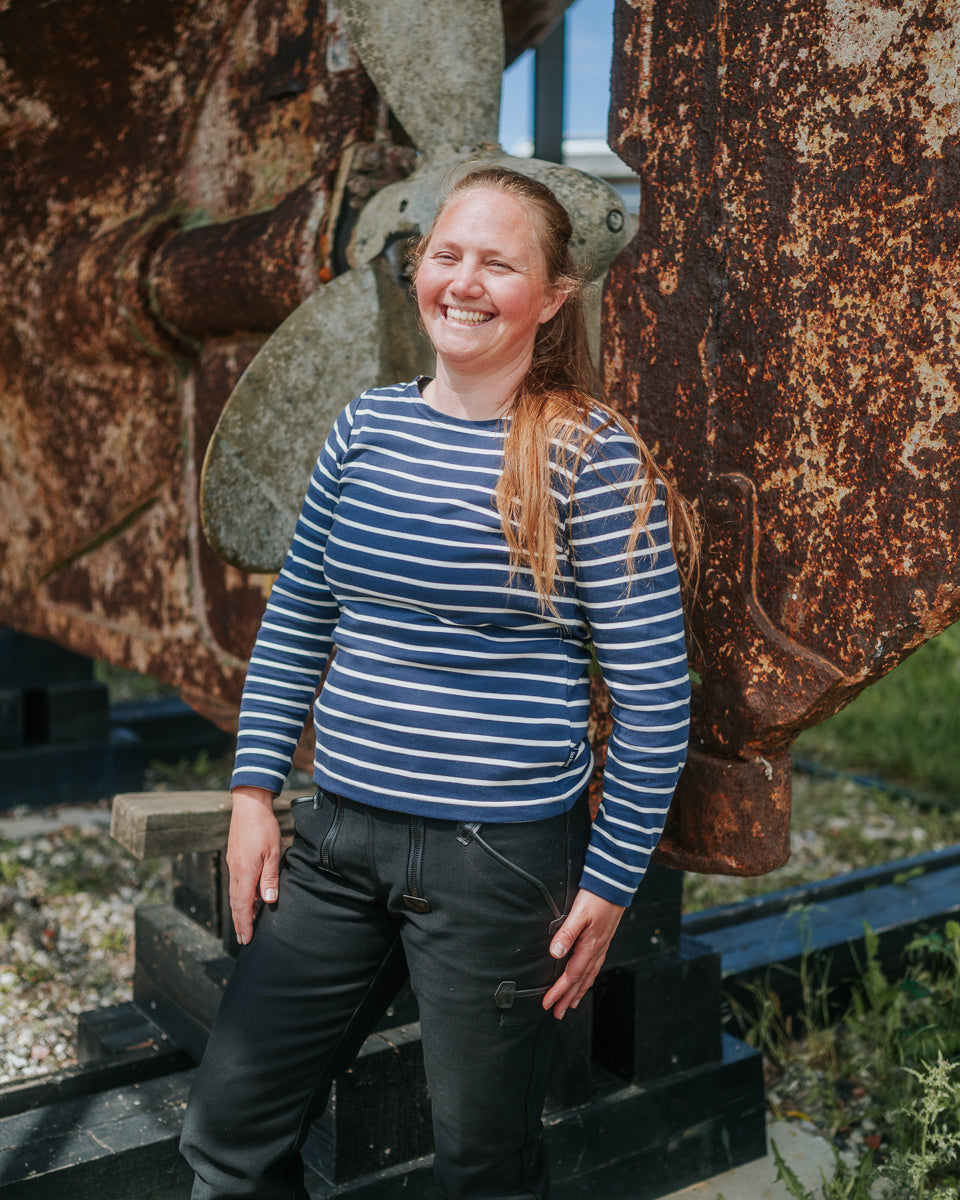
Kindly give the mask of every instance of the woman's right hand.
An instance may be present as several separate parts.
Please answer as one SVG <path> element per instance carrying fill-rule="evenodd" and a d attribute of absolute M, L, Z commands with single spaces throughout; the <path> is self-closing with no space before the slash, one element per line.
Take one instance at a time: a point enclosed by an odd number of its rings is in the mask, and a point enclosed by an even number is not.
<path fill-rule="evenodd" d="M 247 945 L 252 937 L 258 897 L 266 904 L 277 901 L 281 844 L 279 823 L 273 812 L 273 794 L 269 789 L 241 785 L 233 791 L 233 805 L 226 858 L 229 871 L 229 891 L 231 912 L 238 943 Z"/>

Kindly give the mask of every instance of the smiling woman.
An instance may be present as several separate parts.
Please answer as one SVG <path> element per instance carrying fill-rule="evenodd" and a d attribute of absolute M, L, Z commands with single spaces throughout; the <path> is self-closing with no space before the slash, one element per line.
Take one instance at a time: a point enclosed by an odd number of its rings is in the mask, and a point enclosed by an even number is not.
<path fill-rule="evenodd" d="M 437 376 L 366 391 L 344 409 L 318 459 L 285 565 L 274 587 L 250 663 L 240 717 L 228 859 L 232 916 L 243 949 L 230 979 L 187 1112 L 182 1149 L 197 1173 L 193 1200 L 236 1195 L 306 1197 L 299 1148 L 337 1073 L 345 1069 L 408 973 L 417 1002 L 435 1137 L 434 1169 L 441 1196 L 463 1200 L 549 1196 L 540 1117 L 557 1021 L 588 992 L 657 842 L 685 754 L 689 693 L 678 576 L 670 528 L 691 530 L 684 507 L 656 469 L 635 429 L 596 398 L 578 285 L 569 257 L 570 217 L 544 185 L 500 167 L 472 167 L 453 186 L 415 253 L 417 302 L 437 355 Z M 281 872 L 279 831 L 272 809 L 324 670 L 314 714 L 317 792 L 294 803 L 296 835 Z M 603 802 L 591 826 L 586 790 L 593 764 L 587 733 L 592 650 L 615 701 Z"/>
<path fill-rule="evenodd" d="M 538 327 L 556 314 L 567 292 L 562 283 L 548 287 L 533 219 L 513 195 L 488 188 L 465 191 L 446 207 L 429 234 L 417 268 L 416 285 L 420 315 L 438 357 L 437 377 L 424 390 L 424 399 L 442 412 L 472 420 L 487 419 L 502 414 L 529 368 Z"/>

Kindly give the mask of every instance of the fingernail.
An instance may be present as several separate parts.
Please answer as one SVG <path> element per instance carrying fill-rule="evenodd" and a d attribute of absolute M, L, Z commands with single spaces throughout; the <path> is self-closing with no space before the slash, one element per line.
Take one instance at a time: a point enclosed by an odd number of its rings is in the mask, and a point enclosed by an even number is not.
<path fill-rule="evenodd" d="M 575 1010 L 577 1009 L 580 1002 L 579 1000 L 576 1001 L 572 1003 L 571 1002 L 570 1008 L 574 1009 Z"/>
<path fill-rule="evenodd" d="M 264 901 L 267 903 L 274 903 L 277 899 L 277 892 L 276 888 L 267 888 L 264 894 Z"/>
<path fill-rule="evenodd" d="M 554 942 L 550 948 L 550 953 L 555 957 L 562 957 L 564 952 L 564 948 L 563 944 L 559 942 Z"/>
<path fill-rule="evenodd" d="M 238 933 L 237 938 L 238 944 L 242 946 L 246 945 L 246 939 L 244 935 L 239 935 Z"/>

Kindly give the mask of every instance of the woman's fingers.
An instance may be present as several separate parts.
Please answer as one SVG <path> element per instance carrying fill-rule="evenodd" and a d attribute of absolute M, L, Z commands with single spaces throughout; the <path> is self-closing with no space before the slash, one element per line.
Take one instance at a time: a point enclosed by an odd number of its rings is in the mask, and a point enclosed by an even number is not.
<path fill-rule="evenodd" d="M 582 889 L 580 889 L 569 914 L 551 942 L 550 951 L 554 958 L 568 958 L 563 974 L 543 998 L 544 1009 L 552 1009 L 558 1019 L 563 1017 L 568 1008 L 577 1006 L 594 981 L 602 966 L 610 943 L 625 909 Z"/>
<path fill-rule="evenodd" d="M 234 869 L 230 869 L 230 905 L 233 922 L 238 942 L 242 945 L 246 945 L 252 937 L 253 921 L 256 909 L 257 887 L 256 876 L 248 874 L 241 876 Z"/>
<path fill-rule="evenodd" d="M 250 789 L 235 790 L 228 845 L 227 857 L 230 879 L 230 907 L 238 942 L 243 946 L 251 940 L 258 897 L 268 903 L 274 903 L 278 897 L 280 852 L 280 829 L 272 808 L 272 794 L 264 789 Z"/>

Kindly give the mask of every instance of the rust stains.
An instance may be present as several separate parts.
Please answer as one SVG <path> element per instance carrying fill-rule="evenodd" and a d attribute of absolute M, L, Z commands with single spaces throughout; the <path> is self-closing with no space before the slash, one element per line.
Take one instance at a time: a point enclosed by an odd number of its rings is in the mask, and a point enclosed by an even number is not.
<path fill-rule="evenodd" d="M 813 6 L 776 0 L 744 7 L 706 0 L 617 5 L 618 42 L 611 123 L 612 143 L 642 177 L 643 208 L 639 235 L 614 266 L 606 298 L 607 382 L 614 399 L 634 416 L 706 518 L 705 588 L 689 619 L 702 692 L 696 728 L 703 752 L 725 763 L 781 755 L 797 732 L 834 711 L 960 614 L 960 360 L 960 280 L 958 7 L 945 1 L 889 10 L 857 0 L 832 0 Z M 723 784 L 724 774 L 705 770 L 699 751 L 687 769 L 699 795 L 714 785 L 716 810 L 731 818 L 769 800 L 767 780 Z M 740 867 L 725 858 L 722 870 L 753 870 L 766 855 L 743 852 Z"/>
<path fill-rule="evenodd" d="M 268 331 L 331 271 L 325 222 L 344 147 L 375 137 L 381 116 L 377 95 L 321 0 L 133 0 L 117 7 L 92 0 L 10 1 L 0 10 L 0 287 L 5 298 L 0 323 L 0 622 L 170 681 L 195 698 L 235 705 L 267 582 L 219 564 L 202 541 L 196 506 L 197 472 L 219 409 L 259 341 L 246 331 Z"/>

